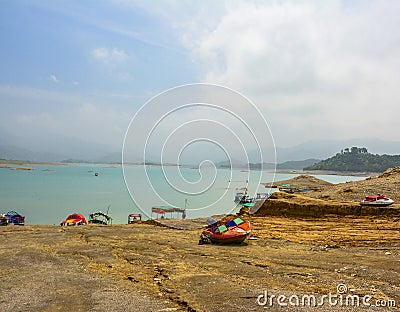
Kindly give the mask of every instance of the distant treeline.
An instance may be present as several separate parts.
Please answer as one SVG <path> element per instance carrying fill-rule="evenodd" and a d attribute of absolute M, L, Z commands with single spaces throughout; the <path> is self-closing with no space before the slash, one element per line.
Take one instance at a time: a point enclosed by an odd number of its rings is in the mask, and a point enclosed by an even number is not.
<path fill-rule="evenodd" d="M 384 155 L 372 154 L 368 152 L 367 148 L 352 147 L 350 148 L 346 148 L 332 157 L 310 166 L 304 168 L 304 170 L 320 170 L 341 171 L 364 172 L 382 172 L 389 168 L 395 167 L 400 165 L 400 155 Z"/>

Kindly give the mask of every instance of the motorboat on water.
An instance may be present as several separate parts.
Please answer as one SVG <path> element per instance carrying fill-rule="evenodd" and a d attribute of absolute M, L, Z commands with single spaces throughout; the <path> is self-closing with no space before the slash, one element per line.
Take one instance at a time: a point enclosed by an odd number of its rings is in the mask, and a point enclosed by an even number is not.
<path fill-rule="evenodd" d="M 236 202 L 234 203 L 239 203 L 241 204 L 248 203 L 253 201 L 253 198 L 251 198 L 246 194 L 248 193 L 239 192 L 237 193 L 236 193 L 234 201 Z"/>
<path fill-rule="evenodd" d="M 216 223 L 211 224 L 208 228 L 203 231 L 200 238 L 199 244 L 212 243 L 222 244 L 235 243 L 240 243 L 244 241 L 249 235 L 252 229 L 252 225 L 249 221 L 245 221 L 238 217 L 237 218 L 224 221 L 220 221 Z"/>
<path fill-rule="evenodd" d="M 250 197 L 247 193 L 239 192 L 237 193 L 236 193 L 234 201 L 235 203 L 244 205 L 254 203 L 265 199 L 269 197 L 271 195 L 268 193 L 257 193 L 255 197 Z"/>
<path fill-rule="evenodd" d="M 383 194 L 379 194 L 375 196 L 366 196 L 366 198 L 359 203 L 363 206 L 376 206 L 380 207 L 384 206 L 388 206 L 394 203 L 394 201 Z"/>

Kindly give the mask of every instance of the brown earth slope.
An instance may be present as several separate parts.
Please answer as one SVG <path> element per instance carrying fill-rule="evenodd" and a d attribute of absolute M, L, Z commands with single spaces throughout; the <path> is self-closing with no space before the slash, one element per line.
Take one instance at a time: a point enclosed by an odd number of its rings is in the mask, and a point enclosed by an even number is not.
<path fill-rule="evenodd" d="M 369 295 L 376 299 L 400 301 L 400 219 L 374 218 L 339 218 L 304 220 L 275 217 L 250 217 L 254 227 L 253 235 L 258 238 L 238 246 L 197 245 L 201 230 L 177 230 L 145 224 L 106 226 L 88 226 L 61 228 L 56 226 L 9 226 L 0 228 L 0 311 L 217 311 L 266 311 L 255 303 L 258 296 L 266 290 L 275 295 L 293 295 L 312 294 L 318 298 L 329 293 L 337 294 L 336 289 L 337 284 L 346 284 L 349 294 L 362 296 Z M 321 307 L 298 307 L 295 311 L 336 311 L 341 309 L 326 304 Z M 276 302 L 268 311 L 293 311 L 293 307 L 279 307 Z M 364 311 L 366 307 L 360 306 L 353 311 Z"/>
<path fill-rule="evenodd" d="M 364 199 L 368 195 L 375 195 L 379 193 L 383 193 L 398 203 L 400 203 L 400 167 L 396 167 L 387 170 L 379 176 L 367 178 L 366 180 L 348 182 L 346 183 L 334 184 L 330 186 L 325 186 L 319 190 L 313 190 L 307 193 L 307 196 L 317 198 L 330 199 L 338 201 L 348 201 L 359 202 Z"/>
<path fill-rule="evenodd" d="M 334 184 L 331 183 L 312 176 L 306 175 L 300 175 L 291 179 L 275 182 L 271 182 L 261 183 L 264 184 L 266 188 L 267 187 L 277 188 L 281 187 L 286 184 L 290 184 L 290 187 L 295 188 L 304 188 L 308 187 L 314 190 L 319 190 L 322 188 L 328 187 Z"/>
<path fill-rule="evenodd" d="M 400 216 L 400 208 L 395 205 L 387 207 L 374 207 L 362 206 L 357 202 L 343 202 L 331 200 L 322 200 L 308 197 L 296 194 L 289 194 L 282 192 L 276 192 L 271 195 L 254 214 L 256 216 L 267 216 L 272 215 L 276 216 L 297 217 L 313 217 L 317 218 L 329 215 L 340 215 L 344 216 L 348 215 L 361 216 L 375 215 L 392 216 Z"/>
<path fill-rule="evenodd" d="M 310 187 L 311 191 L 300 193 L 303 195 L 295 194 L 289 194 L 278 192 L 271 195 L 255 213 L 255 215 L 262 216 L 272 215 L 279 216 L 306 217 L 319 217 L 327 215 L 395 215 L 400 216 L 400 167 L 395 167 L 388 170 L 376 177 L 370 177 L 364 180 L 335 184 L 328 183 L 310 176 L 300 176 L 289 180 L 278 182 L 278 186 L 289 182 L 294 187 Z M 360 207 L 360 201 L 368 195 L 378 194 L 376 193 L 384 193 L 398 203 L 387 207 Z"/>

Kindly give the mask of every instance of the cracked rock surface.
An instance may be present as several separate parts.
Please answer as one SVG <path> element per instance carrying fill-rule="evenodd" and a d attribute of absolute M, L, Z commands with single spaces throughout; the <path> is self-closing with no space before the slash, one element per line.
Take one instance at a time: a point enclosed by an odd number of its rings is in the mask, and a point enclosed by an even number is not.
<path fill-rule="evenodd" d="M 202 229 L 190 229 L 180 230 L 146 224 L 99 226 L 60 227 L 43 225 L 7 226 L 0 228 L 0 311 L 266 311 L 257 304 L 257 297 L 267 290 L 271 294 L 288 296 L 292 295 L 313 294 L 318 297 L 330 293 L 336 293 L 338 284 L 345 284 L 348 292 L 362 296 L 369 295 L 376 299 L 393 299 L 400 306 L 400 225 L 399 219 L 371 217 L 336 217 L 316 219 L 294 219 L 278 217 L 249 217 L 254 229 L 252 233 L 254 238 L 240 245 L 197 245 Z M 335 311 L 337 307 L 322 306 L 312 308 L 317 311 Z M 294 311 L 291 307 L 283 308 L 276 305 L 267 309 L 274 311 Z M 364 311 L 365 307 L 356 308 L 345 311 Z"/>

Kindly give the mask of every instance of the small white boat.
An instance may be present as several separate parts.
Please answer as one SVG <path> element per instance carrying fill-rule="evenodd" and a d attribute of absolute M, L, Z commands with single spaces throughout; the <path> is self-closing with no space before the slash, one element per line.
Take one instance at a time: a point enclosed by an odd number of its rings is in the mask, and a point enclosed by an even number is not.
<path fill-rule="evenodd" d="M 238 192 L 235 196 L 235 203 L 239 203 L 241 204 L 254 202 L 254 198 L 250 198 L 247 194 L 248 193 Z"/>
<path fill-rule="evenodd" d="M 366 198 L 359 203 L 363 206 L 380 206 L 380 207 L 384 206 L 388 206 L 394 203 L 394 201 L 383 194 L 379 194 L 376 196 L 366 196 Z"/>

